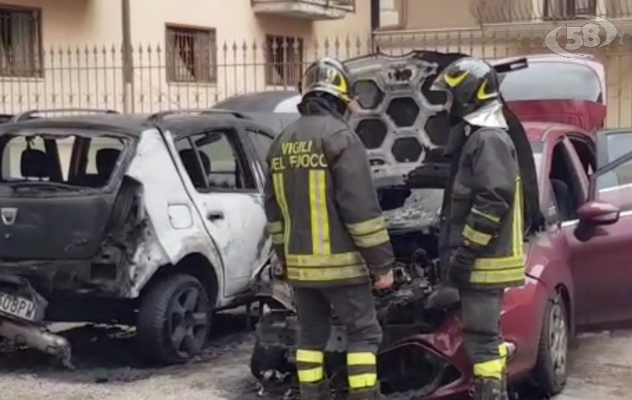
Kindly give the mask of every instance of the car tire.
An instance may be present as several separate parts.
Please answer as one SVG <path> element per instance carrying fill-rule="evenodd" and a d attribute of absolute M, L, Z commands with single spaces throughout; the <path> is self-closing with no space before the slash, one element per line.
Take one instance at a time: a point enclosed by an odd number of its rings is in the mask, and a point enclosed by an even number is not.
<path fill-rule="evenodd" d="M 544 314 L 541 332 L 539 340 L 537 360 L 532 375 L 537 390 L 544 395 L 554 396 L 560 393 L 564 388 L 567 382 L 568 356 L 570 329 L 567 307 L 561 294 L 558 294 L 556 298 L 548 303 Z"/>
<path fill-rule="evenodd" d="M 137 323 L 137 337 L 140 349 L 151 361 L 167 364 L 185 363 L 200 353 L 206 343 L 211 326 L 211 308 L 206 291 L 200 281 L 191 275 L 178 274 L 167 276 L 153 286 L 142 296 Z"/>

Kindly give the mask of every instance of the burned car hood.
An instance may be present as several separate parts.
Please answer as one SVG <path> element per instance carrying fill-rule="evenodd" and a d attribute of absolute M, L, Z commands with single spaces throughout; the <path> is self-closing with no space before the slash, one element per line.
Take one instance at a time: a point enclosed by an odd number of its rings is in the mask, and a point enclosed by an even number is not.
<path fill-rule="evenodd" d="M 460 58 L 468 56 L 464 54 L 416 51 L 400 56 L 393 56 L 377 53 L 348 60 L 344 63 L 349 69 L 360 107 L 352 112 L 350 122 L 367 149 L 381 202 L 391 228 L 425 224 L 437 216 L 442 204 L 436 204 L 435 195 L 425 201 L 427 193 L 419 192 L 408 201 L 415 189 L 445 189 L 449 187 L 449 162 L 443 155 L 443 149 L 447 143 L 451 125 L 448 114 L 443 111 L 445 100 L 440 93 L 430 91 L 429 87 L 439 73 L 451 63 Z M 536 169 L 530 144 L 523 126 L 513 111 L 504 103 L 504 113 L 509 125 L 508 133 L 516 147 L 524 189 L 526 226 L 534 228 L 540 226 L 542 219 L 540 211 Z M 528 68 L 526 59 L 513 59 L 506 62 L 493 64 L 501 76 Z"/>

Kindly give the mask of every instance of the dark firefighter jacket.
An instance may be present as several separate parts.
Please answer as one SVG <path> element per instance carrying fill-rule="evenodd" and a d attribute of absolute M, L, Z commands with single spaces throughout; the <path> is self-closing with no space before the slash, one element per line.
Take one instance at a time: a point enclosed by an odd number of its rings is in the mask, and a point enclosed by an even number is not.
<path fill-rule="evenodd" d="M 499 288 L 523 285 L 525 278 L 525 265 L 523 247 L 523 202 L 522 189 L 516 152 L 513 142 L 504 130 L 493 128 L 478 128 L 467 137 L 459 154 L 454 156 L 452 168 L 453 182 L 444 223 L 447 232 L 443 232 L 443 241 L 449 241 L 439 245 L 454 250 L 461 246 L 472 248 L 477 256 L 471 275 L 470 282 L 475 287 Z"/>
<path fill-rule="evenodd" d="M 268 229 L 278 256 L 284 261 L 288 280 L 296 286 L 325 287 L 369 282 L 369 271 L 378 275 L 389 270 L 394 260 L 393 252 L 374 186 L 366 151 L 358 137 L 342 120 L 330 114 L 317 104 L 311 104 L 298 121 L 287 127 L 271 146 L 268 155 L 269 176 L 265 191 L 265 208 L 268 220 Z"/>

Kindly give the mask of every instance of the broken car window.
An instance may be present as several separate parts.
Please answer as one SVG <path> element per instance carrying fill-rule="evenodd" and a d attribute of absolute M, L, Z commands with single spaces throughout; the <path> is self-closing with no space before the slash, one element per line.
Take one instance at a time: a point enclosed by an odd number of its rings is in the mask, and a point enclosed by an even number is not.
<path fill-rule="evenodd" d="M 114 136 L 80 135 L 73 135 L 68 132 L 34 133 L 6 135 L 0 136 L 2 182 L 16 189 L 47 190 L 89 188 L 97 188 L 105 186 L 110 180 L 124 145 L 123 140 Z"/>
<path fill-rule="evenodd" d="M 232 190 L 241 189 L 251 189 L 255 186 L 246 180 L 247 176 L 242 166 L 248 164 L 240 162 L 239 153 L 237 148 L 230 136 L 235 134 L 232 132 L 223 130 L 210 132 L 194 136 L 192 139 L 200 155 L 202 162 L 208 180 L 209 188 L 214 189 Z"/>
<path fill-rule="evenodd" d="M 248 135 L 252 141 L 261 160 L 265 162 L 267 155 L 269 149 L 274 139 L 270 136 L 261 131 L 249 129 L 245 129 Z"/>

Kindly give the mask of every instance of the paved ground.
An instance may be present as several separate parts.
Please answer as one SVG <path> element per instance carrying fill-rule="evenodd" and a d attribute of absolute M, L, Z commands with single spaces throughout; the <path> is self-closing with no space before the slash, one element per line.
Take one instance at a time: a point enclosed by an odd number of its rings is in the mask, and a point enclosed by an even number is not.
<path fill-rule="evenodd" d="M 592 335 L 583 337 L 579 343 L 579 348 L 573 352 L 572 363 L 572 372 L 567 390 L 555 400 L 620 400 L 632 398 L 632 332 L 615 332 Z"/>
<path fill-rule="evenodd" d="M 64 371 L 48 362 L 45 356 L 27 351 L 0 356 L 0 398 L 10 400 L 213 400 L 256 400 L 256 387 L 249 374 L 248 362 L 253 336 L 244 330 L 245 321 L 240 317 L 231 315 L 222 317 L 221 325 L 225 327 L 213 340 L 208 350 L 197 360 L 189 365 L 157 369 L 143 366 L 135 350 L 134 340 L 129 333 L 101 328 L 78 328 L 67 332 L 74 344 L 76 371 Z M 582 338 L 579 347 L 573 354 L 573 374 L 566 392 L 555 400 L 617 400 L 630 399 L 632 391 L 632 333 L 606 333 Z"/>

